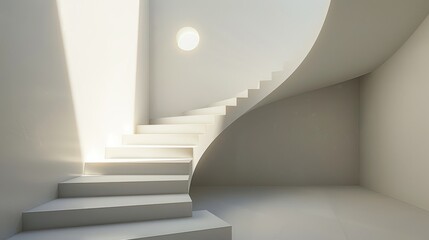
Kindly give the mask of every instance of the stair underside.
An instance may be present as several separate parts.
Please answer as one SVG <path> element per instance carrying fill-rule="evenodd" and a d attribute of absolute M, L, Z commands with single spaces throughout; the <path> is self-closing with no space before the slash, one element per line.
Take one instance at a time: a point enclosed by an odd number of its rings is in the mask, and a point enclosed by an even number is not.
<path fill-rule="evenodd" d="M 231 226 L 217 217 L 206 211 L 195 211 L 192 217 L 184 218 L 161 220 L 141 222 L 93 226 L 69 228 L 24 232 L 16 235 L 8 240 L 136 240 L 140 239 L 151 240 L 231 240 Z"/>

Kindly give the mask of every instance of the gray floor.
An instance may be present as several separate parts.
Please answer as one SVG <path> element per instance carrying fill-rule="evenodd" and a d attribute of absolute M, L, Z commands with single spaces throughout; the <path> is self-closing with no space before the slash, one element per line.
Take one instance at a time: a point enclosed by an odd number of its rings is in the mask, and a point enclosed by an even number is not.
<path fill-rule="evenodd" d="M 233 240 L 368 240 L 429 240 L 429 212 L 363 188 L 359 187 L 192 187 L 192 198 L 194 202 L 194 210 L 206 209 L 233 225 Z"/>

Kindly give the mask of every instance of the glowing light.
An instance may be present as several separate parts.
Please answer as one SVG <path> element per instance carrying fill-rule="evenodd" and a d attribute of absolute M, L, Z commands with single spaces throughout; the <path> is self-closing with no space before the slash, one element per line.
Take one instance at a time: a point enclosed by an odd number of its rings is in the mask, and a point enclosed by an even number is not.
<path fill-rule="evenodd" d="M 185 27 L 181 29 L 177 33 L 176 37 L 179 48 L 185 51 L 190 51 L 196 48 L 199 44 L 200 39 L 199 34 L 194 28 L 190 27 Z"/>
<path fill-rule="evenodd" d="M 121 143 L 120 135 L 126 130 L 130 133 L 134 125 L 135 95 L 138 44 L 140 0 L 57 0 L 58 9 L 69 77 L 80 140 L 82 155 L 85 161 L 100 161 L 105 159 L 105 147 L 111 145 L 117 145 Z"/>

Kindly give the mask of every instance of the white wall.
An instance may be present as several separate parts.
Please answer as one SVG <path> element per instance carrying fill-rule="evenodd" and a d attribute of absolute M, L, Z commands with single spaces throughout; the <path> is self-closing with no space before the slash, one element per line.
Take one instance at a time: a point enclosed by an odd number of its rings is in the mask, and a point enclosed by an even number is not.
<path fill-rule="evenodd" d="M 66 56 L 81 142 L 82 154 L 85 161 L 95 161 L 104 159 L 105 145 L 117 145 L 121 143 L 121 134 L 134 132 L 135 123 L 143 123 L 147 122 L 148 60 L 147 38 L 148 28 L 148 15 L 144 16 L 148 9 L 148 1 L 132 0 L 127 1 L 117 0 L 58 0 L 58 9 L 65 48 Z"/>
<path fill-rule="evenodd" d="M 153 119 L 161 116 L 176 115 L 187 110 L 202 107 L 212 102 L 232 97 L 237 93 L 251 87 L 255 87 L 258 81 L 270 79 L 272 71 L 281 70 L 285 62 L 293 62 L 303 58 L 314 42 L 319 32 L 329 6 L 329 0 L 306 0 L 302 1 L 288 0 L 180 0 L 151 0 L 150 5 L 151 12 L 150 27 L 151 39 L 150 74 L 151 78 L 150 115 Z M 199 31 L 201 39 L 199 47 L 191 52 L 184 52 L 177 48 L 175 36 L 178 30 L 185 26 L 192 26 Z"/>
<path fill-rule="evenodd" d="M 282 100 L 252 111 L 236 121 L 221 134 L 209 148 L 201 160 L 194 174 L 193 185 L 346 185 L 359 184 L 359 81 L 353 80 L 344 83 Z"/>
<path fill-rule="evenodd" d="M 428 186 L 429 180 L 429 153 L 428 149 L 429 143 L 429 70 L 428 66 L 429 58 L 429 18 L 426 19 L 411 37 L 389 60 L 373 73 L 363 78 L 361 86 L 361 133 L 362 185 L 425 209 L 429 210 L 429 190 Z"/>
<path fill-rule="evenodd" d="M 148 59 L 149 5 L 148 0 L 30 0 L 6 0 L 0 2 L 0 150 L 0 239 L 4 239 L 20 229 L 21 212 L 55 198 L 58 182 L 82 174 L 83 160 L 99 160 L 104 158 L 104 145 L 118 143 L 120 134 L 133 131 L 135 124 L 148 122 Z"/>
<path fill-rule="evenodd" d="M 65 58 L 56 4 L 54 0 L 1 0 L 0 5 L 0 184 L 0 239 L 4 239 L 13 234 L 20 229 L 21 212 L 29 209 L 57 197 L 56 196 L 57 183 L 82 173 L 82 165 L 79 136 L 76 121 L 71 90 Z"/>

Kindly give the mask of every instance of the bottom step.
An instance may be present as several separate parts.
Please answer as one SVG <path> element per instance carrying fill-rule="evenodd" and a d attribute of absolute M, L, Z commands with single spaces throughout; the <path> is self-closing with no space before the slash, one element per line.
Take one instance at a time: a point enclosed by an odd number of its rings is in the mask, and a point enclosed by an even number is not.
<path fill-rule="evenodd" d="M 8 240 L 87 240 L 91 239 L 116 240 L 196 240 L 232 240 L 232 229 L 230 225 L 207 211 L 194 211 L 192 217 L 173 219 L 152 221 L 133 223 L 104 225 L 84 227 L 67 228 L 48 230 L 23 232 L 12 237 Z"/>

